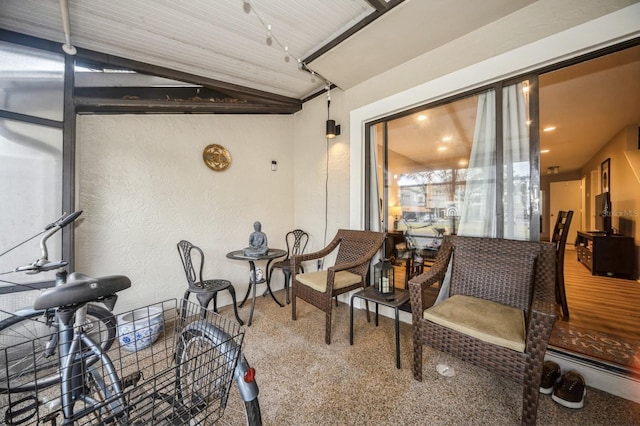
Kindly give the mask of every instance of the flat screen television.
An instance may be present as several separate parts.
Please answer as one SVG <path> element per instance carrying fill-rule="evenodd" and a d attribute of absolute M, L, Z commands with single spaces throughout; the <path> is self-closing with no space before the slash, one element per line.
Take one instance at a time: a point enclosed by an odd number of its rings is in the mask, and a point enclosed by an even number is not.
<path fill-rule="evenodd" d="M 612 234 L 611 211 L 611 205 L 610 196 L 609 192 L 605 192 L 595 196 L 596 225 L 597 231 L 606 233 L 607 235 Z"/>

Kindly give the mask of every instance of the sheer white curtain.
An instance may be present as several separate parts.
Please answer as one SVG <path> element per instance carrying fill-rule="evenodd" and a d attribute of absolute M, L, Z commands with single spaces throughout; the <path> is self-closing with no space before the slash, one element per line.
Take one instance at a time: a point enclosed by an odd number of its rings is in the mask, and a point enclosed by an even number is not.
<path fill-rule="evenodd" d="M 378 172 L 379 168 L 378 157 L 378 146 L 376 136 L 375 126 L 371 126 L 371 142 L 370 157 L 371 172 L 369 177 L 370 181 L 370 198 L 371 202 L 370 217 L 370 230 L 375 231 L 381 231 L 382 227 L 381 218 L 382 214 L 381 210 L 382 206 L 382 194 L 380 190 L 381 184 L 381 177 Z"/>
<path fill-rule="evenodd" d="M 483 236 L 496 237 L 496 137 L 495 94 L 494 90 L 478 95 L 477 112 L 473 143 L 468 167 L 465 192 L 458 234 L 468 236 Z"/>
<path fill-rule="evenodd" d="M 529 200 L 530 174 L 528 115 L 528 92 L 524 86 L 528 87 L 528 82 L 508 86 L 503 89 L 503 118 L 504 200 L 504 238 L 511 239 L 529 239 L 529 222 L 530 204 Z"/>
<path fill-rule="evenodd" d="M 496 222 L 496 137 L 495 92 L 492 90 L 479 95 L 473 143 L 470 156 L 458 235 L 471 236 L 483 236 L 496 237 Z M 447 298 L 449 294 L 451 267 L 452 262 L 450 262 L 435 303 L 436 304 Z"/>

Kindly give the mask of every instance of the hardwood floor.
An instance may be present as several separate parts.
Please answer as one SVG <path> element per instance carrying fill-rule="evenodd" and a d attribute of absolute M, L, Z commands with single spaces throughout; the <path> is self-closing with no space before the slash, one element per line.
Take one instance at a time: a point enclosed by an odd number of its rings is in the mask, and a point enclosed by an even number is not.
<path fill-rule="evenodd" d="M 565 250 L 565 286 L 569 309 L 568 324 L 592 330 L 598 331 L 630 339 L 640 340 L 640 285 L 639 281 L 601 276 L 595 276 L 582 264 L 578 262 L 575 250 Z"/>

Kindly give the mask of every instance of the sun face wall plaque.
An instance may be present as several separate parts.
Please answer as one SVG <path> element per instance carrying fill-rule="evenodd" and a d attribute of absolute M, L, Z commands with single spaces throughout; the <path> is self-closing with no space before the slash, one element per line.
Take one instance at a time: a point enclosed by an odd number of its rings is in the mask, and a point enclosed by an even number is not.
<path fill-rule="evenodd" d="M 220 145 L 216 144 L 209 144 L 203 151 L 203 159 L 206 165 L 211 169 L 215 171 L 221 171 L 226 169 L 231 163 L 231 157 L 227 149 Z"/>

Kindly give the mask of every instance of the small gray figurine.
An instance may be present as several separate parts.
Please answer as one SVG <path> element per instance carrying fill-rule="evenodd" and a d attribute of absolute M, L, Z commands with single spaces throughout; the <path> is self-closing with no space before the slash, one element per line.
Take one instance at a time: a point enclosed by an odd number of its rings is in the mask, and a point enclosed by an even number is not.
<path fill-rule="evenodd" d="M 257 257 L 268 254 L 268 247 L 267 238 L 266 234 L 261 231 L 261 224 L 259 221 L 255 221 L 253 227 L 254 225 L 254 232 L 250 234 L 249 241 L 249 247 L 243 248 L 243 252 L 244 256 Z"/>

